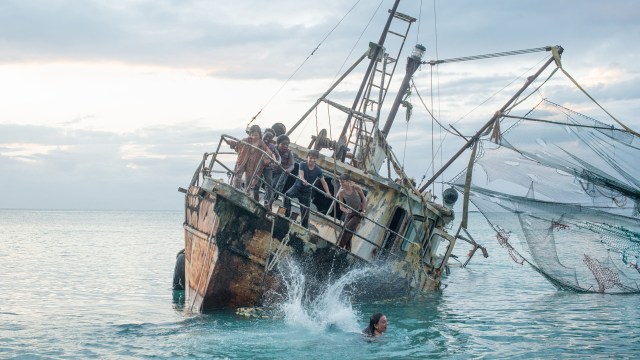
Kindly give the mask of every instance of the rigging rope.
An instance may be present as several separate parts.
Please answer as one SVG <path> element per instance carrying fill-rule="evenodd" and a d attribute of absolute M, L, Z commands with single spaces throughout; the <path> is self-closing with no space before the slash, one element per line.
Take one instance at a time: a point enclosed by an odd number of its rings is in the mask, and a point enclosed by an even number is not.
<path fill-rule="evenodd" d="M 591 121 L 598 122 L 600 122 L 599 121 L 591 117 L 566 107 L 562 105 L 556 103 L 545 98 L 543 101 L 555 107 L 557 107 L 572 113 L 580 116 Z"/>
<path fill-rule="evenodd" d="M 439 49 L 437 25 L 437 15 L 436 0 L 433 0 L 434 23 L 435 45 L 435 49 L 436 59 L 439 59 Z M 439 74 L 438 67 L 436 67 L 437 96 L 438 102 L 438 113 L 440 118 L 440 114 L 441 116 L 440 109 L 441 109 L 439 87 Z M 432 171 L 432 175 L 435 168 L 435 155 L 433 152 L 433 122 L 435 119 L 432 114 L 432 157 L 433 155 L 432 164 L 434 165 Z M 442 126 L 440 129 L 440 144 L 439 148 L 441 148 L 443 142 L 442 135 Z M 440 163 L 443 164 L 443 152 L 439 150 L 440 154 Z M 432 94 L 431 103 L 432 109 L 434 109 L 433 100 L 433 96 Z M 424 179 L 426 176 L 426 171 L 422 178 Z M 441 190 L 444 191 L 443 187 Z"/>
<path fill-rule="evenodd" d="M 450 133 L 454 135 L 456 135 L 444 127 L 437 119 L 429 109 L 424 101 L 421 96 L 413 80 L 410 81 L 412 81 L 412 85 L 418 97 L 424 108 L 432 118 L 432 121 L 435 121 L 440 127 L 440 128 L 445 130 L 445 132 Z M 420 183 L 418 187 L 420 187 L 420 186 L 426 177 L 426 175 L 429 170 L 434 165 L 432 160 L 432 162 L 426 170 L 421 179 Z M 444 140 L 443 138 L 442 140 L 438 146 L 437 152 L 441 152 Z M 446 134 L 445 134 L 445 140 L 446 138 Z"/>
<path fill-rule="evenodd" d="M 271 102 L 282 90 L 287 84 L 298 72 L 315 53 L 320 47 L 337 28 L 358 4 L 362 0 L 357 0 L 356 2 L 340 20 L 334 26 L 325 36 L 298 67 L 285 81 L 277 91 L 269 98 L 267 102 L 252 118 L 247 125 L 248 127 L 252 123 Z"/>
<path fill-rule="evenodd" d="M 453 135 L 458 135 L 453 132 L 450 131 L 441 123 L 438 120 L 429 109 L 422 98 L 413 80 L 411 80 L 411 84 L 424 108 L 434 121 L 445 131 Z"/>
<path fill-rule="evenodd" d="M 434 149 L 435 140 L 434 137 L 434 118 L 432 113 L 431 126 L 431 154 L 432 156 L 431 161 L 433 165 L 432 170 L 432 177 L 435 173 L 435 161 L 436 155 Z M 433 97 L 434 99 L 433 90 L 433 67 L 431 67 L 430 78 L 430 93 L 431 107 L 433 110 Z M 435 184 L 433 188 L 433 189 L 435 193 Z"/>
<path fill-rule="evenodd" d="M 369 20 L 363 29 L 358 38 L 354 43 L 354 44 L 348 54 L 345 58 L 342 64 L 334 77 L 334 81 L 331 82 L 333 83 L 338 76 L 342 73 L 342 69 L 343 69 L 347 61 L 355 49 L 362 38 L 365 32 L 368 28 L 375 16 L 379 10 L 383 2 L 383 0 L 381 0 L 377 7 L 371 16 Z M 353 9 L 357 3 L 351 8 Z"/>
<path fill-rule="evenodd" d="M 636 136 L 640 137 L 640 134 L 625 125 L 616 118 L 605 109 L 584 89 L 580 86 L 574 78 L 570 76 L 568 72 L 559 64 L 558 65 L 565 75 L 590 99 L 601 109 L 610 117 L 623 128 L 630 133 Z"/>

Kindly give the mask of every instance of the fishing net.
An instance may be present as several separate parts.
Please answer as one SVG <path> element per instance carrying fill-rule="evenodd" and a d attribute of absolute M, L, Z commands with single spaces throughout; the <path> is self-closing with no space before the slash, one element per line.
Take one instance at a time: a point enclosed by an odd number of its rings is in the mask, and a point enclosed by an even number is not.
<path fill-rule="evenodd" d="M 528 264 L 559 288 L 583 292 L 632 293 L 640 292 L 640 271 L 638 265 L 640 254 L 640 166 L 640 139 L 632 133 L 611 126 L 548 101 L 543 101 L 520 118 L 500 134 L 498 144 L 481 140 L 479 154 L 475 160 L 470 200 L 484 216 L 495 230 L 498 243 L 507 250 L 514 261 Z M 452 182 L 461 191 L 464 187 L 465 172 Z"/>

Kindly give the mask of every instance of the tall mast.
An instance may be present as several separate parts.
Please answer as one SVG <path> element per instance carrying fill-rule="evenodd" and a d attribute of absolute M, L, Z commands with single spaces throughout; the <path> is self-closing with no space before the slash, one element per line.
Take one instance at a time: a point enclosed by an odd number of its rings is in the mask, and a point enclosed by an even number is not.
<path fill-rule="evenodd" d="M 349 128 L 353 113 L 357 108 L 361 97 L 367 84 L 373 68 L 383 48 L 386 37 L 400 1 L 401 0 L 396 0 L 393 7 L 389 12 L 389 16 L 376 47 L 374 47 L 370 62 L 364 76 L 360 87 L 355 98 L 351 108 L 351 112 L 349 113 L 341 134 L 341 137 L 345 136 L 347 131 Z"/>

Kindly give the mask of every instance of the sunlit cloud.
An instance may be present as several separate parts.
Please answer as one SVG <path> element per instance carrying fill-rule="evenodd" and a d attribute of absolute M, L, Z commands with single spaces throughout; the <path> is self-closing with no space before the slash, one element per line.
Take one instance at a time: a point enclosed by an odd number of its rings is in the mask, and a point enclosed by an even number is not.
<path fill-rule="evenodd" d="M 70 148 L 70 146 L 66 146 L 34 144 L 11 143 L 9 144 L 0 144 L 0 156 L 14 157 L 20 159 L 27 161 L 35 161 L 30 158 L 36 155 L 45 155 L 50 153 L 53 151 L 68 151 Z"/>
<path fill-rule="evenodd" d="M 121 155 L 122 160 L 147 159 L 166 159 L 167 155 L 150 152 L 147 146 L 130 144 L 120 146 Z M 127 167 L 133 167 L 130 163 Z"/>
<path fill-rule="evenodd" d="M 580 83 L 585 86 L 592 88 L 611 85 L 619 83 L 626 81 L 634 76 L 630 72 L 620 68 L 607 68 L 598 67 L 590 69 L 590 70 L 587 76 L 580 79 Z"/>

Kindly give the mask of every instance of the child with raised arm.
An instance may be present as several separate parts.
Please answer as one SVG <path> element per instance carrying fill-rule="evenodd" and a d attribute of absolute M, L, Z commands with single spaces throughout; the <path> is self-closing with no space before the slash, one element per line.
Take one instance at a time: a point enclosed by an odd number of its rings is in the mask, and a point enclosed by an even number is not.
<path fill-rule="evenodd" d="M 244 177 L 245 190 L 248 192 L 253 189 L 253 198 L 257 201 L 259 196 L 258 189 L 258 181 L 265 161 L 259 149 L 267 153 L 271 158 L 275 160 L 275 156 L 262 139 L 261 128 L 257 125 L 252 125 L 249 130 L 249 136 L 241 141 L 230 143 L 231 147 L 235 149 L 238 154 L 234 172 L 233 186 L 237 188 L 242 188 L 242 181 Z"/>

